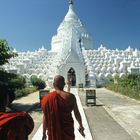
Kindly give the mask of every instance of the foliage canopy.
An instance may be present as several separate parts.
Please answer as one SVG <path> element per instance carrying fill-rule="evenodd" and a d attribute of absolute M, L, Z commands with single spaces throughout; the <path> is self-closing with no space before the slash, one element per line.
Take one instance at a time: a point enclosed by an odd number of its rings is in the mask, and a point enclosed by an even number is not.
<path fill-rule="evenodd" d="M 13 57 L 17 56 L 17 53 L 14 53 L 12 47 L 10 47 L 7 41 L 3 39 L 0 39 L 0 65 L 2 65 L 9 62 L 8 61 L 8 60 Z"/>

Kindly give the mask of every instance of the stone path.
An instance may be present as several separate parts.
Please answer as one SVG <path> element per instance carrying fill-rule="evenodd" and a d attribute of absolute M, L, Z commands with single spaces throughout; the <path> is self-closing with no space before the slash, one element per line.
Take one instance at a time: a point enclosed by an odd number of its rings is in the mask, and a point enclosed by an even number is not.
<path fill-rule="evenodd" d="M 32 109 L 35 105 L 39 103 L 39 92 L 38 91 L 33 93 L 32 93 L 26 96 L 16 100 L 15 99 L 13 103 L 14 105 L 14 109 L 15 107 L 16 111 L 26 111 L 27 112 Z"/>
<path fill-rule="evenodd" d="M 134 100 L 115 93 L 104 88 L 98 88 L 100 89 L 96 89 L 97 95 L 97 105 L 95 106 L 91 106 L 87 107 L 85 104 L 85 93 L 81 91 L 79 93 L 79 97 L 76 91 L 76 89 L 72 89 L 76 96 L 78 105 L 80 110 L 85 128 L 86 138 L 84 139 L 88 140 L 92 140 L 94 137 L 94 140 L 140 140 L 140 102 L 138 102 Z M 30 134 L 29 140 L 34 140 L 38 136 L 37 140 L 41 140 L 42 128 L 41 124 L 42 120 L 42 114 L 40 109 L 38 113 L 38 108 L 35 106 L 39 104 L 39 99 L 38 92 L 29 95 L 20 99 L 14 101 L 14 108 L 19 111 L 28 111 L 30 114 L 29 110 L 36 111 L 34 116 L 34 120 L 38 120 L 37 124 L 35 124 L 35 126 L 34 130 L 31 135 Z M 75 121 L 75 132 L 77 139 L 75 140 L 81 140 L 83 139 L 79 133 L 77 129 L 78 127 L 77 123 Z M 81 104 L 82 101 L 82 106 Z"/>
<path fill-rule="evenodd" d="M 97 106 L 87 107 L 85 104 L 85 93 L 81 92 L 79 95 L 82 102 L 85 113 L 90 126 L 91 132 L 95 140 L 103 140 L 101 139 L 108 140 L 140 140 L 140 121 L 139 117 L 140 117 L 140 103 L 134 100 L 108 90 L 104 88 L 98 88 L 97 90 L 96 88 L 97 98 Z"/>
<path fill-rule="evenodd" d="M 29 140 L 31 140 L 34 134 L 35 134 L 39 127 L 42 122 L 42 111 L 39 106 L 39 93 L 38 91 L 33 93 L 32 93 L 24 97 L 20 98 L 16 100 L 14 100 L 14 102 L 12 104 L 12 110 L 19 111 L 24 111 L 29 113 L 32 117 L 34 121 L 35 125 L 33 130 L 29 137 Z"/>
<path fill-rule="evenodd" d="M 98 97 L 100 101 L 104 104 L 105 104 L 105 108 L 108 113 L 126 130 L 131 136 L 134 140 L 140 140 L 140 102 L 125 96 L 123 96 L 118 93 L 113 92 L 103 88 L 101 89 L 97 89 Z"/>
<path fill-rule="evenodd" d="M 85 104 L 85 92 L 84 94 L 83 92 L 79 94 L 80 98 L 82 102 L 83 106 L 87 119 L 89 123 L 89 126 L 91 130 L 91 132 L 93 136 L 94 140 L 103 140 L 101 139 L 108 140 L 133 140 L 130 137 L 130 135 L 114 120 L 108 113 L 104 108 L 103 105 L 104 107 L 103 103 L 102 103 L 97 100 L 97 105 L 95 106 L 88 106 L 88 108 Z M 98 98 L 98 94 L 97 92 L 97 96 Z"/>

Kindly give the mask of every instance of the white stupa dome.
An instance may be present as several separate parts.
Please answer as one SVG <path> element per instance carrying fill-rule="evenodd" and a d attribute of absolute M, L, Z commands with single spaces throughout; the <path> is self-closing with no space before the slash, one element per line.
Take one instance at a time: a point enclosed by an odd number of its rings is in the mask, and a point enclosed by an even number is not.
<path fill-rule="evenodd" d="M 81 32 L 81 36 L 84 36 L 84 38 L 86 34 L 87 36 L 86 37 L 90 35 L 88 35 L 86 30 L 82 24 L 82 23 L 74 11 L 73 6 L 73 4 L 70 4 L 69 7 L 68 11 L 64 19 L 60 25 L 57 30 L 58 32 L 61 31 L 65 31 L 63 30 L 68 29 L 75 28 L 76 30 Z"/>
<path fill-rule="evenodd" d="M 124 73 L 120 73 L 119 76 L 120 77 L 122 78 L 123 77 L 127 74 Z"/>
<path fill-rule="evenodd" d="M 64 19 L 66 21 L 74 20 L 78 20 L 78 17 L 73 10 L 73 7 L 70 3 L 68 13 L 66 15 Z"/>
<path fill-rule="evenodd" d="M 92 48 L 93 45 L 92 38 L 88 33 L 86 29 L 82 23 L 80 19 L 76 14 L 74 11 L 73 6 L 73 1 L 72 1 L 70 2 L 69 3 L 69 8 L 67 13 L 63 20 L 60 24 L 57 30 L 57 34 L 52 37 L 51 45 L 52 47 L 52 51 L 55 52 L 61 52 L 63 50 L 67 50 L 64 52 L 68 52 L 68 49 L 72 47 L 70 46 L 68 47 L 69 42 L 71 42 L 71 40 L 75 41 L 75 43 L 81 43 L 81 47 L 85 47 L 83 48 L 88 49 Z"/>
<path fill-rule="evenodd" d="M 112 76 L 115 77 L 119 75 L 117 73 L 113 73 Z"/>
<path fill-rule="evenodd" d="M 113 76 L 109 73 L 106 73 L 105 76 L 107 78 L 111 78 Z"/>

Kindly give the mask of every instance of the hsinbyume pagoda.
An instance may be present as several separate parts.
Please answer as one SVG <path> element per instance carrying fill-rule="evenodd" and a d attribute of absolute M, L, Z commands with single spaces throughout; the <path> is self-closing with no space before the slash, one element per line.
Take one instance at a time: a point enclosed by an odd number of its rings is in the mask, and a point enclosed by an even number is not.
<path fill-rule="evenodd" d="M 9 64 L 4 65 L 4 68 L 8 71 L 12 73 L 17 73 L 25 76 L 28 80 L 31 76 L 35 75 L 38 77 L 51 83 L 54 76 L 58 74 L 65 76 L 66 81 L 70 79 L 72 80 L 72 86 L 76 86 L 82 83 L 84 86 L 89 85 L 92 87 L 95 87 L 99 85 L 104 85 L 112 77 L 118 76 L 121 77 L 129 73 L 138 73 L 140 70 L 140 51 L 134 49 L 129 46 L 126 50 L 110 50 L 102 45 L 96 50 L 93 50 L 93 43 L 92 38 L 74 11 L 73 6 L 74 5 L 72 0 L 69 0 L 69 5 L 68 12 L 59 26 L 57 30 L 57 34 L 52 37 L 51 44 L 51 50 L 47 50 L 43 47 L 33 52 L 27 51 L 29 52 L 18 52 L 18 57 L 10 59 Z"/>

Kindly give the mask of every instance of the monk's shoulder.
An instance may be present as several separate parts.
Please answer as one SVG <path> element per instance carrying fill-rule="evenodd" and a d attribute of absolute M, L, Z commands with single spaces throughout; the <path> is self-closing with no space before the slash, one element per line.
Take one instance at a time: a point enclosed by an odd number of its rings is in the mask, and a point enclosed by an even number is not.
<path fill-rule="evenodd" d="M 56 93 L 54 92 L 49 92 L 48 94 L 42 97 L 41 102 L 41 107 L 46 105 L 46 104 L 49 100 L 53 98 Z"/>
<path fill-rule="evenodd" d="M 67 95 L 70 100 L 74 101 L 75 99 L 75 95 L 69 92 L 66 92 Z"/>
<path fill-rule="evenodd" d="M 68 92 L 64 92 L 63 96 L 71 108 L 73 109 L 75 102 L 75 98 L 74 94 Z"/>
<path fill-rule="evenodd" d="M 74 99 L 75 99 L 75 95 L 71 93 L 70 92 L 70 96 Z"/>

